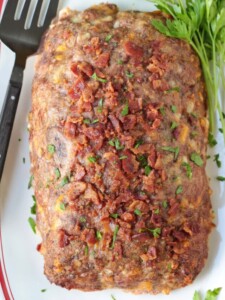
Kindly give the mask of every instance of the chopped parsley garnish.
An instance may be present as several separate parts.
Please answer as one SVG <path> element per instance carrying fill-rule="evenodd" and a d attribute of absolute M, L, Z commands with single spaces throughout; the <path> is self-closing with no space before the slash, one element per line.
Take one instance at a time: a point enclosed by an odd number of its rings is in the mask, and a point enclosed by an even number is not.
<path fill-rule="evenodd" d="M 129 111 L 129 107 L 127 103 L 123 108 L 121 112 L 121 116 L 124 116 L 128 115 Z"/>
<path fill-rule="evenodd" d="M 94 163 L 98 162 L 97 161 L 97 157 L 91 156 L 88 157 L 89 162 Z"/>
<path fill-rule="evenodd" d="M 92 122 L 92 124 L 98 123 L 100 121 L 98 119 L 94 119 Z"/>
<path fill-rule="evenodd" d="M 165 199 L 162 203 L 163 208 L 167 209 L 166 208 L 168 207 L 168 203 Z"/>
<path fill-rule="evenodd" d="M 114 214 L 110 214 L 110 218 L 111 217 L 115 219 L 119 218 L 118 217 L 118 213 L 112 213 Z"/>
<path fill-rule="evenodd" d="M 129 158 L 125 155 L 122 156 L 120 156 L 119 159 L 122 160 Z"/>
<path fill-rule="evenodd" d="M 124 62 L 120 59 L 116 62 L 120 65 L 123 65 Z"/>
<path fill-rule="evenodd" d="M 219 181 L 225 181 L 225 177 L 222 176 L 218 176 L 215 178 Z"/>
<path fill-rule="evenodd" d="M 147 159 L 145 155 L 139 155 L 138 154 L 137 159 L 140 164 L 140 167 L 143 168 L 145 168 L 148 164 L 148 163 Z"/>
<path fill-rule="evenodd" d="M 159 214 L 160 211 L 158 207 L 156 210 L 155 208 L 154 212 L 153 210 L 154 214 Z"/>
<path fill-rule="evenodd" d="M 148 164 L 146 167 L 145 165 L 145 174 L 147 177 L 150 173 L 152 169 Z"/>
<path fill-rule="evenodd" d="M 54 145 L 53 144 L 49 144 L 47 147 L 47 149 L 50 154 L 54 154 L 56 149 Z"/>
<path fill-rule="evenodd" d="M 118 138 L 115 138 L 113 139 L 108 142 L 109 144 L 110 145 L 116 148 L 116 150 L 120 150 L 124 149 L 124 148 L 123 144 L 122 146 Z"/>
<path fill-rule="evenodd" d="M 105 83 L 107 82 L 107 80 L 102 78 L 98 77 L 96 73 L 95 73 L 90 77 L 93 79 L 100 82 Z"/>
<path fill-rule="evenodd" d="M 203 166 L 204 163 L 200 155 L 195 152 L 193 153 L 192 153 L 190 158 L 192 162 L 193 162 L 198 166 L 200 167 Z"/>
<path fill-rule="evenodd" d="M 42 289 L 41 291 L 42 293 L 47 291 L 47 289 Z"/>
<path fill-rule="evenodd" d="M 32 195 L 33 203 L 34 201 L 33 205 L 30 210 L 31 214 L 34 214 L 35 216 L 36 212 L 36 199 L 35 195 Z"/>
<path fill-rule="evenodd" d="M 58 179 L 61 177 L 61 173 L 59 169 L 57 167 L 54 172 L 57 180 Z"/>
<path fill-rule="evenodd" d="M 82 215 L 79 219 L 80 222 L 82 223 L 86 223 L 86 218 L 83 216 Z"/>
<path fill-rule="evenodd" d="M 172 266 L 171 263 L 168 263 L 167 267 L 168 271 L 171 271 L 172 270 Z"/>
<path fill-rule="evenodd" d="M 134 148 L 138 149 L 137 148 L 144 143 L 143 141 L 139 139 L 139 140 L 136 141 L 134 147 Z"/>
<path fill-rule="evenodd" d="M 217 145 L 217 142 L 214 137 L 212 133 L 210 132 L 209 131 L 208 138 L 208 143 L 210 147 L 215 147 L 213 146 Z"/>
<path fill-rule="evenodd" d="M 148 229 L 153 235 L 155 238 L 158 238 L 161 233 L 161 228 L 156 228 L 154 229 Z"/>
<path fill-rule="evenodd" d="M 32 186 L 32 184 L 34 177 L 35 176 L 31 175 L 28 183 L 28 188 L 29 190 Z"/>
<path fill-rule="evenodd" d="M 65 211 L 66 207 L 66 206 L 62 201 L 59 206 L 62 211 Z"/>
<path fill-rule="evenodd" d="M 223 129 L 221 128 L 219 128 L 219 132 L 223 134 Z"/>
<path fill-rule="evenodd" d="M 178 86 L 176 87 L 171 88 L 168 90 L 164 92 L 166 93 L 170 93 L 176 91 L 176 92 L 180 92 L 180 88 Z"/>
<path fill-rule="evenodd" d="M 105 41 L 108 43 L 111 39 L 111 38 L 114 36 L 110 34 L 106 36 Z"/>
<path fill-rule="evenodd" d="M 84 252 L 86 256 L 89 254 L 89 248 L 87 244 L 84 249 Z"/>
<path fill-rule="evenodd" d="M 161 147 L 162 150 L 174 153 L 174 159 L 176 160 L 178 158 L 179 152 L 179 147 L 175 147 L 175 148 L 167 146 L 163 147 Z"/>
<path fill-rule="evenodd" d="M 178 112 L 177 111 L 177 107 L 175 105 L 171 105 L 171 111 L 174 113 Z"/>
<path fill-rule="evenodd" d="M 31 217 L 30 218 L 29 216 L 28 221 L 33 232 L 36 234 L 36 224 L 35 220 Z"/>
<path fill-rule="evenodd" d="M 164 107 L 160 107 L 159 110 L 160 112 L 164 117 L 165 113 L 165 108 Z"/>
<path fill-rule="evenodd" d="M 83 119 L 83 123 L 86 124 L 91 124 L 91 120 L 89 119 Z"/>
<path fill-rule="evenodd" d="M 195 137 L 199 134 L 195 131 L 192 131 L 190 134 L 193 139 Z"/>
<path fill-rule="evenodd" d="M 97 230 L 96 232 L 96 236 L 98 240 L 101 240 L 102 238 L 102 233 L 101 232 Z"/>
<path fill-rule="evenodd" d="M 217 296 L 219 295 L 222 288 L 217 288 L 213 290 L 208 290 L 205 297 L 205 300 L 217 300 Z M 193 298 L 193 300 L 201 300 L 202 298 L 199 292 L 197 291 L 195 291 Z"/>
<path fill-rule="evenodd" d="M 135 213 L 136 215 L 141 216 L 142 214 L 142 213 L 139 209 L 135 209 L 134 211 L 134 215 Z"/>
<path fill-rule="evenodd" d="M 181 194 L 183 191 L 183 187 L 180 185 L 179 185 L 176 190 L 176 195 Z"/>
<path fill-rule="evenodd" d="M 100 113 L 102 112 L 103 108 L 103 99 L 101 98 L 98 103 L 97 111 Z"/>
<path fill-rule="evenodd" d="M 112 243 L 110 247 L 110 249 L 114 249 L 115 244 L 117 236 L 119 229 L 119 225 L 116 225 L 114 231 L 113 236 Z"/>
<path fill-rule="evenodd" d="M 186 168 L 186 173 L 188 178 L 191 179 L 192 177 L 192 169 L 189 163 L 184 162 L 183 161 L 182 166 Z"/>
<path fill-rule="evenodd" d="M 125 73 L 128 78 L 133 78 L 134 74 L 128 71 L 125 72 Z"/>
<path fill-rule="evenodd" d="M 171 124 L 171 128 L 170 126 L 171 130 L 173 130 L 178 127 L 178 124 L 177 123 L 173 121 Z"/>
<path fill-rule="evenodd" d="M 69 179 L 68 176 L 64 176 L 60 184 L 60 187 L 62 187 L 69 183 Z"/>
<path fill-rule="evenodd" d="M 220 162 L 219 154 L 215 154 L 217 155 L 214 155 L 214 160 L 216 163 L 218 168 L 221 168 L 222 164 L 221 160 Z"/>

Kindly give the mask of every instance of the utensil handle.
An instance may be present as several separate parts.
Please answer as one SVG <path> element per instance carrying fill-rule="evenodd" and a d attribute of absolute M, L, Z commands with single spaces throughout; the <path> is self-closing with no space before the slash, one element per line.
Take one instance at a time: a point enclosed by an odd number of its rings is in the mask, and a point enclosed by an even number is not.
<path fill-rule="evenodd" d="M 22 67 L 15 66 L 12 73 L 8 89 L 3 108 L 0 121 L 0 182 L 1 180 L 3 171 L 7 153 L 8 147 L 13 126 L 15 116 L 19 99 L 20 94 L 22 85 L 23 71 Z"/>

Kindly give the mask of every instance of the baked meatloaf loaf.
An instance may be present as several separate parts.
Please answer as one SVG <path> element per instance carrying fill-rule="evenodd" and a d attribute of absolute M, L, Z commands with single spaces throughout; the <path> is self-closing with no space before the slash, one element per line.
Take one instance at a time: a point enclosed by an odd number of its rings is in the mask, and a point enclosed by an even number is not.
<path fill-rule="evenodd" d="M 45 274 L 51 282 L 69 289 L 78 289 L 88 291 L 117 287 L 137 293 L 166 293 L 191 283 L 202 269 L 208 254 L 208 237 L 212 226 L 210 194 L 205 168 L 208 125 L 206 114 L 204 83 L 198 58 L 187 43 L 161 35 L 150 25 L 153 18 L 165 18 L 160 13 L 127 12 L 118 11 L 117 5 L 101 4 L 81 12 L 65 9 L 54 22 L 44 38 L 38 57 L 33 85 L 32 107 L 30 115 L 30 152 L 35 193 L 37 201 L 37 227 L 43 241 L 38 247 L 45 260 Z"/>

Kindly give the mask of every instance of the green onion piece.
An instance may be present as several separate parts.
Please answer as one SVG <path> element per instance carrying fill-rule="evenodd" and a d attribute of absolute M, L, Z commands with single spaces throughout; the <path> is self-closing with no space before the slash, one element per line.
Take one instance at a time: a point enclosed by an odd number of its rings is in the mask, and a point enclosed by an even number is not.
<path fill-rule="evenodd" d="M 98 240 L 101 240 L 102 238 L 102 233 L 101 232 L 97 230 L 96 232 L 96 236 Z"/>
<path fill-rule="evenodd" d="M 172 88 L 168 89 L 170 90 L 165 91 L 166 94 L 173 92 L 180 92 L 180 88 L 178 87 L 174 87 Z"/>
<path fill-rule="evenodd" d="M 91 123 L 90 119 L 83 119 L 83 123 L 86 124 L 91 124 Z"/>
<path fill-rule="evenodd" d="M 129 111 L 129 107 L 127 103 L 122 110 L 121 112 L 121 116 L 124 116 L 128 115 Z"/>
<path fill-rule="evenodd" d="M 142 140 L 141 140 L 137 140 L 135 143 L 134 147 L 135 149 L 140 148 L 138 147 L 144 143 Z"/>
<path fill-rule="evenodd" d="M 165 108 L 164 107 L 160 107 L 159 109 L 161 114 L 164 116 L 165 114 Z"/>
<path fill-rule="evenodd" d="M 225 177 L 222 176 L 218 176 L 215 178 L 219 181 L 225 181 Z"/>
<path fill-rule="evenodd" d="M 154 214 L 159 214 L 160 211 L 158 207 L 155 211 L 154 209 Z"/>
<path fill-rule="evenodd" d="M 62 201 L 60 204 L 60 209 L 63 211 L 65 211 L 66 207 L 64 203 Z"/>
<path fill-rule="evenodd" d="M 179 185 L 176 190 L 176 195 L 177 195 L 183 192 L 183 187 L 180 185 Z"/>
<path fill-rule="evenodd" d="M 58 179 L 62 176 L 61 175 L 60 171 L 57 167 L 54 172 L 57 180 Z"/>
<path fill-rule="evenodd" d="M 192 162 L 193 162 L 198 166 L 200 167 L 203 166 L 204 163 L 200 155 L 194 152 L 195 153 L 192 153 L 190 158 Z"/>
<path fill-rule="evenodd" d="M 28 185 L 28 189 L 30 189 L 32 186 L 33 181 L 34 177 L 35 176 L 31 175 L 29 181 Z"/>
<path fill-rule="evenodd" d="M 69 183 L 69 179 L 68 176 L 67 176 L 63 177 L 63 178 L 60 184 L 60 187 L 62 187 Z"/>
<path fill-rule="evenodd" d="M 47 147 L 47 149 L 50 154 L 54 154 L 56 150 L 55 146 L 53 144 L 49 144 Z"/>
<path fill-rule="evenodd" d="M 118 214 L 116 213 L 112 213 L 114 214 L 110 214 L 110 218 L 111 217 L 115 219 L 119 218 L 118 217 Z"/>
<path fill-rule="evenodd" d="M 113 235 L 112 243 L 110 247 L 110 249 L 114 249 L 115 243 L 119 229 L 119 225 L 116 225 L 115 228 Z"/>
<path fill-rule="evenodd" d="M 84 251 L 85 255 L 87 256 L 89 253 L 89 249 L 88 245 L 86 245 Z"/>
<path fill-rule="evenodd" d="M 171 128 L 170 126 L 171 130 L 173 130 L 178 127 L 178 124 L 177 123 L 173 121 L 171 124 Z"/>
<path fill-rule="evenodd" d="M 141 216 L 142 214 L 142 213 L 139 209 L 135 209 L 134 211 L 134 215 L 135 213 L 136 215 Z"/>
<path fill-rule="evenodd" d="M 81 216 L 79 220 L 81 223 L 85 223 L 86 222 L 86 218 L 83 216 Z"/>
<path fill-rule="evenodd" d="M 162 203 L 163 208 L 167 209 L 166 208 L 168 207 L 168 203 L 165 199 Z"/>
<path fill-rule="evenodd" d="M 148 164 L 146 167 L 145 165 L 145 174 L 147 177 L 150 173 L 152 169 Z"/>
<path fill-rule="evenodd" d="M 177 111 L 177 107 L 175 105 L 171 105 L 171 111 L 174 113 L 178 112 Z"/>
<path fill-rule="evenodd" d="M 98 77 L 96 73 L 95 73 L 90 77 L 93 79 L 100 82 L 105 83 L 107 82 L 107 80 L 102 78 Z"/>
<path fill-rule="evenodd" d="M 42 289 L 41 292 L 43 293 L 47 291 L 47 289 Z"/>
<path fill-rule="evenodd" d="M 123 65 L 123 61 L 120 59 L 116 62 L 120 65 Z"/>
<path fill-rule="evenodd" d="M 34 219 L 30 217 L 29 216 L 28 221 L 33 232 L 36 234 L 36 223 Z"/>
<path fill-rule="evenodd" d="M 192 177 L 192 169 L 189 163 L 183 162 L 182 165 L 183 166 L 186 168 L 186 173 L 188 178 L 191 179 Z"/>
<path fill-rule="evenodd" d="M 133 78 L 134 74 L 128 71 L 125 72 L 125 73 L 128 78 Z"/>
<path fill-rule="evenodd" d="M 217 155 L 214 155 L 214 160 L 216 163 L 218 168 L 221 168 L 222 164 L 222 162 L 220 160 L 219 154 L 215 154 Z"/>
<path fill-rule="evenodd" d="M 113 36 L 110 34 L 106 36 L 105 41 L 108 43 L 111 39 Z"/>
<path fill-rule="evenodd" d="M 122 160 L 129 158 L 128 157 L 124 155 L 125 156 L 120 156 L 119 159 Z"/>
<path fill-rule="evenodd" d="M 97 158 L 93 156 L 89 156 L 91 157 L 88 157 L 89 162 L 94 163 L 95 163 L 97 162 Z"/>
<path fill-rule="evenodd" d="M 140 164 L 140 167 L 143 168 L 145 168 L 148 164 L 148 163 L 147 159 L 145 155 L 139 155 L 138 154 L 137 159 Z"/>
<path fill-rule="evenodd" d="M 176 160 L 178 158 L 179 152 L 179 147 L 174 147 L 176 148 L 165 146 L 167 147 L 161 147 L 162 150 L 174 153 L 174 159 Z"/>
<path fill-rule="evenodd" d="M 35 195 L 32 195 L 33 203 L 34 201 L 33 205 L 30 210 L 31 214 L 34 214 L 35 216 L 36 212 L 36 199 Z"/>

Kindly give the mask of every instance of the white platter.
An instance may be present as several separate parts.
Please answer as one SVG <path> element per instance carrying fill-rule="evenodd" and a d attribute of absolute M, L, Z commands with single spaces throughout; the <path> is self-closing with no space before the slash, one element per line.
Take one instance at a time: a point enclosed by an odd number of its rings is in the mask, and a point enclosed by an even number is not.
<path fill-rule="evenodd" d="M 134 295 L 123 292 L 120 290 L 110 290 L 86 293 L 78 291 L 68 291 L 62 288 L 50 284 L 43 274 L 43 258 L 36 250 L 36 246 L 40 241 L 39 237 L 34 235 L 29 226 L 27 220 L 30 215 L 30 208 L 32 204 L 32 190 L 27 189 L 29 178 L 29 157 L 28 148 L 27 115 L 29 111 L 31 100 L 31 90 L 34 62 L 34 58 L 31 58 L 27 63 L 22 91 L 20 99 L 2 180 L 0 187 L 1 221 L 1 239 L 2 245 L 0 253 L 1 266 L 3 273 L 0 277 L 4 278 L 6 286 L 3 288 L 8 290 L 9 295 L 8 299 L 25 300 L 110 300 L 112 295 L 118 300 L 192 300 L 195 290 L 199 290 L 204 294 L 208 289 L 212 289 L 218 287 L 223 287 L 222 291 L 218 299 L 225 299 L 225 184 L 217 181 L 215 177 L 219 175 L 225 176 L 225 149 L 222 138 L 222 134 L 218 133 L 217 139 L 218 144 L 210 153 L 213 158 L 214 154 L 219 153 L 223 166 L 219 171 L 213 159 L 208 160 L 207 171 L 208 175 L 211 179 L 210 184 L 213 191 L 212 198 L 212 202 L 216 217 L 215 222 L 217 226 L 211 235 L 209 246 L 209 258 L 204 269 L 191 286 L 172 292 L 169 296 L 163 295 L 152 296 L 150 295 Z M 122 9 L 130 9 L 151 11 L 155 7 L 144 0 L 117 0 L 119 1 L 109 1 L 116 4 Z M 80 0 L 72 1 L 67 0 L 60 3 L 60 8 L 68 5 L 72 8 L 82 10 L 93 4 L 99 3 L 103 0 L 88 0 L 84 1 Z M 0 82 L 4 77 L 13 58 L 6 56 L 3 61 L 9 63 L 0 64 Z M 5 81 L 3 88 L 7 88 Z M 44 293 L 40 290 L 47 289 Z M 22 162 L 25 157 L 25 163 Z"/>

